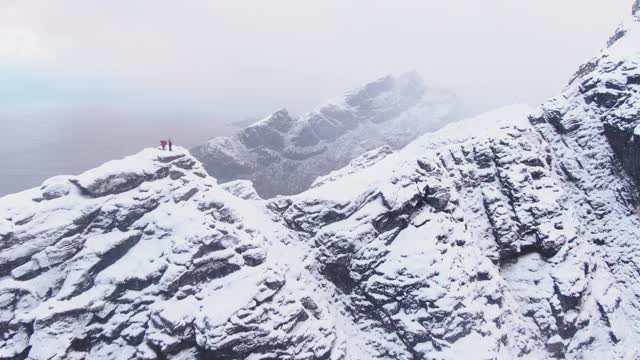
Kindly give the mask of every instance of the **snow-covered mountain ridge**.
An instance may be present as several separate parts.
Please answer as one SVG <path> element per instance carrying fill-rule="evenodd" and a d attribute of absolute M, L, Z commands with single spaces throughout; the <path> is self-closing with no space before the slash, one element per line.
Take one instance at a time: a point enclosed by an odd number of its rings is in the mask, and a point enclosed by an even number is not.
<path fill-rule="evenodd" d="M 333 100 L 313 111 L 296 118 L 292 117 L 285 108 L 240 131 L 236 136 L 215 138 L 206 143 L 191 150 L 195 157 L 202 161 L 206 170 L 221 182 L 245 178 L 253 182 L 258 193 L 263 197 L 268 198 L 280 194 L 295 194 L 307 189 L 317 177 L 347 165 L 351 160 L 365 152 L 383 146 L 401 148 L 421 134 L 438 128 L 444 123 L 447 116 L 452 112 L 454 104 L 453 96 L 448 92 L 427 87 L 417 73 L 411 72 L 396 76 L 386 76 Z"/>
<path fill-rule="evenodd" d="M 534 110 L 517 104 L 449 125 L 396 151 L 381 147 L 351 161 L 349 166 L 319 178 L 311 189 L 297 195 L 261 200 L 246 180 L 219 185 L 185 149 L 169 152 L 150 149 L 79 175 L 51 178 L 39 188 L 0 198 L 0 358 L 67 359 L 366 359 L 640 359 L 640 219 L 638 213 L 640 94 L 640 24 L 634 19 L 622 26 L 600 55 L 582 67 L 561 94 Z"/>
<path fill-rule="evenodd" d="M 183 358 L 191 358 L 197 353 L 208 358 L 225 358 L 226 354 L 248 354 L 258 349 L 294 346 L 312 353 L 326 351 L 332 340 L 327 321 L 307 322 L 294 331 L 295 319 L 314 305 L 313 300 L 306 298 L 304 276 L 290 273 L 281 258 L 267 257 L 267 248 L 273 253 L 293 253 L 285 245 L 291 235 L 270 219 L 260 207 L 233 196 L 219 186 L 185 150 L 170 152 L 148 149 L 134 156 L 107 164 L 76 177 L 56 177 L 37 189 L 2 198 L 0 298 L 2 338 L 0 353 L 1 358 L 155 358 L 179 354 Z"/>

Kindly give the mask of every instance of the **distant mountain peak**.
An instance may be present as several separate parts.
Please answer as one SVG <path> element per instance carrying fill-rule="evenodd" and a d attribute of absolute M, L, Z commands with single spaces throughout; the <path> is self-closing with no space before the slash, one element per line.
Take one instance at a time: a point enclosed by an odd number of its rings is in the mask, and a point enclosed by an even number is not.
<path fill-rule="evenodd" d="M 353 159 L 372 149 L 386 145 L 398 149 L 425 132 L 436 129 L 443 124 L 454 105 L 453 96 L 446 91 L 428 88 L 418 73 L 411 71 L 397 76 L 388 75 L 363 85 L 341 96 L 330 100 L 317 108 L 298 117 L 291 116 L 286 109 L 282 109 L 251 125 L 229 138 L 214 138 L 207 143 L 192 150 L 193 154 L 202 161 L 208 172 L 223 182 L 239 179 L 251 180 L 260 195 L 266 198 L 281 194 L 294 194 L 307 189 L 318 176 L 324 175 L 347 164 Z"/>

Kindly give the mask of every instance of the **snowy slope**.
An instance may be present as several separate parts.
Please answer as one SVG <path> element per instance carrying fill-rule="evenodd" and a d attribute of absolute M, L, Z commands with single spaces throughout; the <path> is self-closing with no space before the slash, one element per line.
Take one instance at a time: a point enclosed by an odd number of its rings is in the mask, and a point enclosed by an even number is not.
<path fill-rule="evenodd" d="M 314 188 L 336 180 L 347 175 L 357 173 L 373 165 L 394 152 L 389 146 L 384 146 L 365 153 L 359 157 L 353 160 L 345 167 L 334 171 L 326 175 L 318 177 L 312 184 L 310 188 Z"/>
<path fill-rule="evenodd" d="M 280 194 L 295 194 L 307 189 L 316 178 L 346 165 L 354 158 L 372 149 L 387 145 L 399 149 L 423 133 L 439 128 L 453 109 L 453 96 L 445 91 L 427 88 L 417 73 L 411 72 L 396 77 L 388 76 L 368 84 L 295 119 L 284 108 L 246 128 L 233 137 L 214 138 L 204 145 L 195 148 L 191 151 L 204 165 L 208 173 L 222 182 L 239 179 L 251 180 L 262 197 L 268 198 Z"/>
<path fill-rule="evenodd" d="M 351 160 L 347 166 L 318 179 L 312 188 L 300 194 L 261 200 L 247 179 L 220 184 L 185 149 L 169 152 L 151 149 L 78 175 L 49 178 L 42 187 L 0 198 L 0 359 L 319 359 L 342 360 L 389 359 L 640 359 L 640 227 L 638 189 L 640 178 L 640 40 L 640 19 L 631 18 L 619 30 L 599 56 L 582 67 L 561 94 L 536 109 L 517 104 L 449 125 L 396 151 L 383 147 Z"/>

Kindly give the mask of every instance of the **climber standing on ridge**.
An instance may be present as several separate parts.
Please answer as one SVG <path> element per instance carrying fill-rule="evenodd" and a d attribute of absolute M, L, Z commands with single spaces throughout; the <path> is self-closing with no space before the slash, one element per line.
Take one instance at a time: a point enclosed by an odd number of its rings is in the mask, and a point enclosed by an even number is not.
<path fill-rule="evenodd" d="M 169 147 L 169 151 L 172 151 L 172 146 L 173 144 L 171 139 L 169 139 L 168 142 Z"/>
<path fill-rule="evenodd" d="M 165 150 L 167 143 L 167 141 L 165 140 L 161 140 L 160 143 L 163 151 L 164 150 Z"/>

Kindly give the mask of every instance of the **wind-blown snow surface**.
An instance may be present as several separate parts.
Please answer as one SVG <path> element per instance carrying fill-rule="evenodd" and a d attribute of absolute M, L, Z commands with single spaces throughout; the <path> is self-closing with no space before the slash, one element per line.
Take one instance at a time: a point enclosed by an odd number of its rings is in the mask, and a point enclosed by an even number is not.
<path fill-rule="evenodd" d="M 239 179 L 251 180 L 262 197 L 269 198 L 279 194 L 283 195 L 299 193 L 307 189 L 317 177 L 347 165 L 351 160 L 370 150 L 387 145 L 397 149 L 404 146 L 422 134 L 442 126 L 453 108 L 453 96 L 445 91 L 427 88 L 417 73 L 413 72 L 396 77 L 388 76 L 368 84 L 295 119 L 284 108 L 244 129 L 235 136 L 215 138 L 201 146 L 195 148 L 191 151 L 203 164 L 208 173 L 222 182 Z"/>
<path fill-rule="evenodd" d="M 0 358 L 194 359 L 554 359 L 640 359 L 640 222 L 638 207 L 640 96 L 640 59 L 637 21 L 622 26 L 599 57 L 583 66 L 562 94 L 534 110 L 518 104 L 450 125 L 395 152 L 381 148 L 318 180 L 312 189 L 297 195 L 261 201 L 247 180 L 220 185 L 182 148 L 172 153 L 151 149 L 76 176 L 53 177 L 40 188 L 0 198 Z"/>

